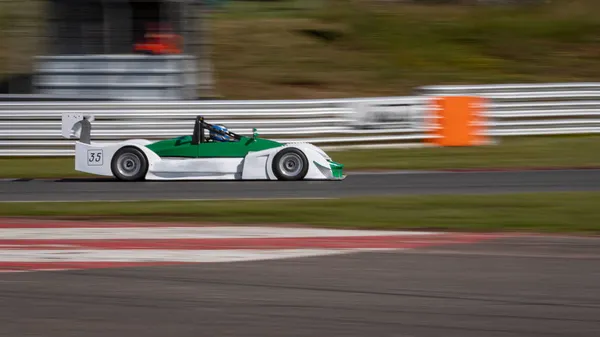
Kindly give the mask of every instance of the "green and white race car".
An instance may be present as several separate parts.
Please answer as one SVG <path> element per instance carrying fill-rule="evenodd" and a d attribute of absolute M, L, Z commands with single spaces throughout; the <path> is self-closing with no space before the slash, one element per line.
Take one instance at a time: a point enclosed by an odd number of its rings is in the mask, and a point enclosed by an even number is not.
<path fill-rule="evenodd" d="M 300 142 L 286 144 L 257 137 L 256 128 L 252 137 L 240 135 L 227 130 L 224 126 L 208 124 L 201 116 L 196 117 L 192 135 L 183 136 L 154 142 L 142 139 L 134 139 L 113 143 L 101 143 L 91 141 L 91 126 L 94 116 L 75 113 L 63 113 L 62 118 L 62 136 L 69 139 L 74 137 L 78 139 L 75 144 L 75 170 L 102 176 L 113 176 L 122 181 L 156 180 L 341 180 L 345 178 L 342 164 L 334 162 L 323 150 L 312 144 Z"/>

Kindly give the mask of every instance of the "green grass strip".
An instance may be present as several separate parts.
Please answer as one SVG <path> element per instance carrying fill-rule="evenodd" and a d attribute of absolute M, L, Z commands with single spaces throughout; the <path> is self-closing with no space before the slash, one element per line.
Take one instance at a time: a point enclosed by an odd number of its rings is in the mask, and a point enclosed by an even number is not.
<path fill-rule="evenodd" d="M 206 223 L 269 224 L 298 224 L 337 228 L 388 229 L 417 229 L 485 231 L 518 231 L 600 233 L 600 192 L 584 192 L 580 193 L 545 193 L 490 195 L 464 195 L 356 198 L 309 200 L 275 200 L 185 201 L 58 203 L 0 203 L 0 216 L 35 217 L 56 217 L 64 219 L 128 220 L 143 221 L 165 221 Z"/>

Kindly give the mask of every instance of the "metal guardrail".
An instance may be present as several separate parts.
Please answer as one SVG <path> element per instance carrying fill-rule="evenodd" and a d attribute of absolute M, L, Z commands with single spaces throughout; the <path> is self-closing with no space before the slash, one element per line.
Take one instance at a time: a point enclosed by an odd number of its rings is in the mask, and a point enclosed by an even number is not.
<path fill-rule="evenodd" d="M 69 111 L 95 114 L 97 120 L 92 123 L 92 139 L 108 142 L 131 138 L 162 139 L 191 133 L 195 115 L 204 115 L 209 122 L 226 124 L 234 132 L 250 134 L 253 127 L 258 128 L 261 136 L 285 142 L 303 140 L 325 147 L 346 147 L 355 146 L 378 147 L 405 145 L 418 145 L 431 136 L 428 132 L 432 126 L 427 121 L 428 102 L 432 95 L 478 95 L 489 99 L 486 109 L 486 134 L 493 137 L 512 136 L 600 133 L 600 83 L 558 83 L 535 85 L 436 86 L 419 88 L 419 96 L 326 100 L 244 101 L 140 101 L 64 102 L 0 101 L 0 156 L 61 156 L 73 154 L 73 140 L 62 139 L 60 129 L 61 113 Z"/>
<path fill-rule="evenodd" d="M 198 101 L 138 102 L 0 102 L 0 156 L 60 156 L 73 154 L 74 140 L 61 139 L 61 113 L 66 112 L 81 112 L 95 115 L 95 120 L 92 124 L 92 140 L 110 142 L 132 138 L 159 139 L 192 134 L 194 116 L 201 115 L 213 124 L 223 124 L 236 133 L 251 134 L 254 127 L 258 128 L 260 136 L 284 142 L 305 141 L 321 145 L 344 146 L 355 144 L 418 143 L 425 137 L 419 118 L 423 113 L 420 109 L 424 108 L 426 100 L 419 97 L 391 97 L 393 98 L 306 101 L 302 100 L 274 101 Z M 391 108 L 394 114 L 388 114 Z M 381 127 L 385 119 L 385 128 Z"/>

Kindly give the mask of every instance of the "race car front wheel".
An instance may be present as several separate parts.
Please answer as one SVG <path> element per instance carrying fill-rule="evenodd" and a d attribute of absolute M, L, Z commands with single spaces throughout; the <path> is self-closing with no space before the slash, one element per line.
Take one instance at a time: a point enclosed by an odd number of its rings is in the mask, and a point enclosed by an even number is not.
<path fill-rule="evenodd" d="M 136 181 L 141 180 L 144 178 L 148 168 L 148 164 L 145 156 L 139 149 L 132 147 L 126 147 L 117 151 L 113 157 L 111 165 L 111 169 L 113 174 L 117 179 L 125 181 Z"/>
<path fill-rule="evenodd" d="M 286 148 L 278 152 L 273 161 L 273 171 L 276 177 L 280 180 L 293 181 L 302 179 L 306 176 L 309 167 L 307 158 L 303 152 L 295 148 Z"/>

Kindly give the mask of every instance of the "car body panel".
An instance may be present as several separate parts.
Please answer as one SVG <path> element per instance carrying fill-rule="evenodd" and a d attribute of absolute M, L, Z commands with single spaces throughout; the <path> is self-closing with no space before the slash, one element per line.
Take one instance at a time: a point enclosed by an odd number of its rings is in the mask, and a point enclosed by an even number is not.
<path fill-rule="evenodd" d="M 173 157 L 194 158 L 198 157 L 198 145 L 192 144 L 192 136 L 184 136 L 180 137 L 157 141 L 146 145 L 147 148 L 154 152 L 161 157 Z"/>
<path fill-rule="evenodd" d="M 257 138 L 256 139 L 242 136 L 240 140 L 235 140 L 227 142 L 204 142 L 197 144 L 192 144 L 192 136 L 183 136 L 175 138 L 163 140 L 147 145 L 148 148 L 162 157 L 208 158 L 215 157 L 237 157 L 242 158 L 252 151 L 259 151 L 282 146 L 283 144 L 273 141 L 265 139 Z"/>

